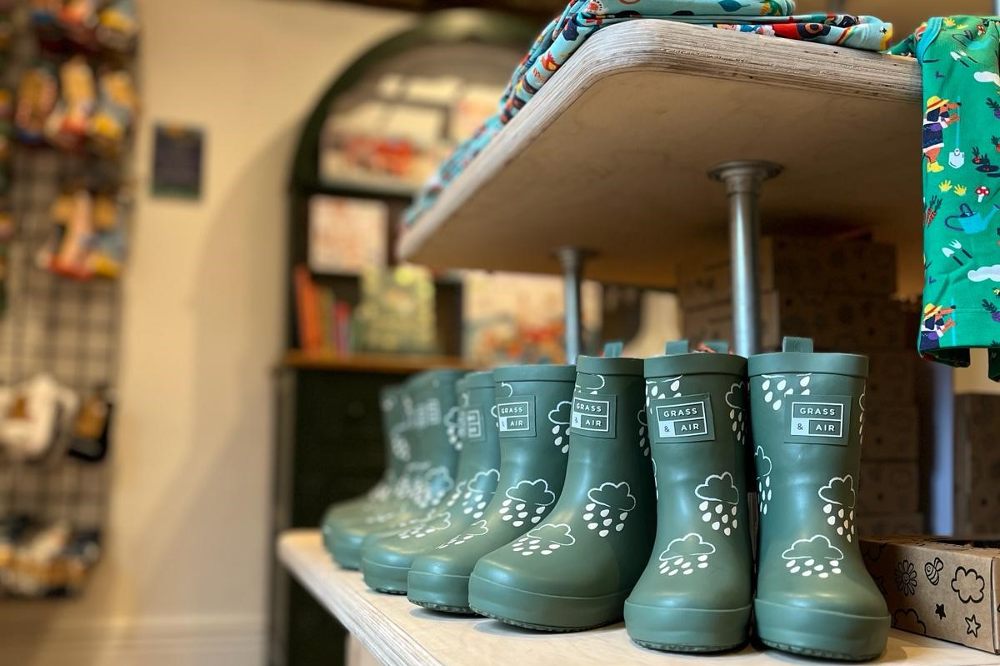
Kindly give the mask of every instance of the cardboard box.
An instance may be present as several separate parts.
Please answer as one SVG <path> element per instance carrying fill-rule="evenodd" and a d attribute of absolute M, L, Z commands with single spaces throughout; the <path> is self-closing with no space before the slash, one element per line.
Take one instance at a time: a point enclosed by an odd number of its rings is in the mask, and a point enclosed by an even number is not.
<path fill-rule="evenodd" d="M 732 306 L 727 302 L 693 310 L 682 309 L 682 327 L 683 335 L 686 339 L 697 342 L 708 340 L 731 340 L 733 336 Z M 780 296 L 775 292 L 762 292 L 760 305 L 761 315 L 761 350 L 775 350 L 780 348 L 781 340 L 779 309 Z"/>
<path fill-rule="evenodd" d="M 777 236 L 762 239 L 760 246 L 759 270 L 761 291 L 809 291 L 826 294 L 849 294 L 887 297 L 897 291 L 897 270 L 896 251 L 894 245 L 864 241 L 838 241 L 820 237 L 791 237 Z M 681 262 L 679 273 L 678 294 L 682 308 L 701 308 L 731 300 L 730 257 L 725 253 L 706 259 L 702 256 L 689 262 Z"/>
<path fill-rule="evenodd" d="M 866 395 L 866 406 L 863 425 L 862 458 L 866 460 L 879 461 L 916 461 L 919 457 L 919 417 L 916 404 L 881 402 L 873 404 Z"/>
<path fill-rule="evenodd" d="M 806 291 L 781 292 L 770 291 L 761 294 L 761 345 L 763 350 L 775 350 L 780 347 L 782 335 L 790 335 L 813 338 L 817 350 L 830 350 L 860 353 L 867 353 L 873 350 L 901 351 L 913 347 L 917 329 L 907 330 L 904 313 L 898 303 L 885 297 L 830 295 Z M 726 302 L 701 308 L 683 308 L 683 334 L 690 340 L 728 339 L 732 338 L 732 306 Z"/>
<path fill-rule="evenodd" d="M 859 485 L 858 509 L 860 514 L 897 514 L 916 513 L 919 508 L 920 483 L 917 462 L 876 462 L 862 460 Z"/>
<path fill-rule="evenodd" d="M 872 514 L 864 513 L 858 514 L 857 525 L 859 533 L 862 537 L 882 537 L 888 535 L 915 534 L 923 534 L 926 530 L 924 513 L 889 514 Z"/>
<path fill-rule="evenodd" d="M 954 542 L 922 537 L 892 537 L 860 540 L 866 566 L 885 597 L 894 628 L 950 641 L 995 654 L 1000 652 L 997 605 L 1000 600 L 1000 542 Z"/>
<path fill-rule="evenodd" d="M 904 351 L 880 351 L 869 353 L 870 367 L 866 393 L 866 408 L 871 409 L 887 405 L 911 404 L 916 402 L 917 369 L 923 361 L 919 358 L 915 344 Z M 914 338 L 917 330 L 913 329 Z"/>
<path fill-rule="evenodd" d="M 963 534 L 995 534 L 1000 523 L 1000 448 L 997 441 L 1000 430 L 1000 395 L 982 394 L 962 394 L 955 397 L 955 434 L 954 451 L 956 532 Z"/>

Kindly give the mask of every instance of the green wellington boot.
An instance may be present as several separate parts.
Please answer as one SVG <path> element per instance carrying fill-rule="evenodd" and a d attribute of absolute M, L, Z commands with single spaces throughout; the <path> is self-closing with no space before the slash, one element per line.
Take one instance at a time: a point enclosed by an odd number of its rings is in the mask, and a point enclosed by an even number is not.
<path fill-rule="evenodd" d="M 380 481 L 364 495 L 331 505 L 327 510 L 321 524 L 321 530 L 327 550 L 331 550 L 332 526 L 338 520 L 352 520 L 367 514 L 382 512 L 400 502 L 399 493 L 403 485 L 402 480 L 405 467 L 410 458 L 410 446 L 400 433 L 407 427 L 406 413 L 403 407 L 403 386 L 385 386 L 380 393 L 380 409 L 382 417 L 383 435 L 385 449 L 386 469 Z"/>
<path fill-rule="evenodd" d="M 519 537 L 542 522 L 554 506 L 563 486 L 566 470 L 571 408 L 576 371 L 575 366 L 555 366 L 537 365 L 500 368 L 494 371 L 496 386 L 496 410 L 494 415 L 498 421 L 501 452 L 500 480 L 498 490 L 482 516 L 461 533 L 454 535 L 414 561 L 408 576 L 408 597 L 414 604 L 440 611 L 469 614 L 469 578 L 479 558 Z"/>
<path fill-rule="evenodd" d="M 454 487 L 458 456 L 458 411 L 455 385 L 464 373 L 456 370 L 434 370 L 420 373 L 408 382 L 404 400 L 404 410 L 408 408 L 410 425 L 405 432 L 412 449 L 411 460 L 404 471 L 401 493 L 407 498 L 398 505 L 360 517 L 332 521 L 329 542 L 334 560 L 343 567 L 349 569 L 360 569 L 362 541 L 371 534 L 381 532 L 392 533 L 421 518 L 445 499 Z"/>
<path fill-rule="evenodd" d="M 493 415 L 494 401 L 494 380 L 492 372 L 477 372 L 468 375 L 457 383 L 459 399 L 459 439 L 461 450 L 456 486 L 447 499 L 418 522 L 391 536 L 375 534 L 366 537 L 362 550 L 362 569 L 366 584 L 377 591 L 401 594 L 406 594 L 408 572 L 416 557 L 461 534 L 473 523 L 481 519 L 496 490 L 499 479 L 500 453 L 496 420 Z"/>
<path fill-rule="evenodd" d="M 649 563 L 625 605 L 624 615 L 627 632 L 637 644 L 653 649 L 684 652 L 712 652 L 736 648 L 747 643 L 752 603 L 752 557 L 745 488 L 746 458 L 747 359 L 722 353 L 688 353 L 687 342 L 668 344 L 667 356 L 645 360 L 646 402 L 657 491 L 657 537 Z"/>
<path fill-rule="evenodd" d="M 653 482 L 645 424 L 641 359 L 580 357 L 571 417 L 569 460 L 564 488 L 555 508 L 545 521 L 515 541 L 483 557 L 473 571 L 469 585 L 469 602 L 473 611 L 517 626 L 548 631 L 576 631 L 615 622 L 622 617 L 623 605 L 648 560 L 653 541 L 655 518 Z"/>
<path fill-rule="evenodd" d="M 866 356 L 812 353 L 812 340 L 786 338 L 782 352 L 753 356 L 749 362 L 753 437 L 757 445 L 755 461 L 761 494 L 759 555 L 755 615 L 758 636 L 765 644 L 784 651 L 816 657 L 859 661 L 878 657 L 885 648 L 890 621 L 884 599 L 863 564 L 855 529 L 864 397 L 868 365 Z"/>

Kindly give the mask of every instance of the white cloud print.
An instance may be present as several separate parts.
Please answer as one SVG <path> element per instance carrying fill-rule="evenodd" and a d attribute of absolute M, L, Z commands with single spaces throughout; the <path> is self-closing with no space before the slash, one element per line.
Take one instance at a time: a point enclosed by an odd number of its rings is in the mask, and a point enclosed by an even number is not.
<path fill-rule="evenodd" d="M 554 424 L 563 425 L 569 425 L 571 421 L 572 402 L 568 401 L 561 401 L 555 408 L 549 411 L 548 416 L 550 422 Z"/>
<path fill-rule="evenodd" d="M 843 477 L 833 477 L 828 484 L 819 489 L 818 494 L 821 499 L 831 504 L 844 506 L 853 508 L 855 506 L 856 496 L 852 475 L 847 475 Z"/>
<path fill-rule="evenodd" d="M 713 554 L 717 551 L 714 545 L 705 541 L 698 533 L 690 533 L 684 537 L 672 540 L 668 545 L 659 558 L 662 562 L 672 557 L 707 555 Z"/>
<path fill-rule="evenodd" d="M 625 482 L 616 483 L 607 482 L 596 488 L 591 489 L 588 493 L 588 497 L 592 502 L 618 510 L 627 512 L 633 510 L 636 505 L 636 499 L 630 492 L 630 486 Z"/>
<path fill-rule="evenodd" d="M 730 504 L 738 504 L 739 498 L 739 492 L 735 485 L 731 472 L 725 472 L 720 475 L 710 475 L 701 485 L 697 486 L 695 493 L 698 498 L 709 501 L 724 502 Z"/>
<path fill-rule="evenodd" d="M 573 545 L 577 540 L 572 535 L 570 526 L 566 524 L 546 524 L 530 531 L 525 535 L 512 543 L 512 551 L 526 557 L 536 555 L 547 556 L 564 547 Z"/>
<path fill-rule="evenodd" d="M 495 468 L 490 470 L 477 472 L 468 483 L 468 488 L 473 491 L 482 492 L 493 492 L 496 488 L 497 483 L 499 479 L 499 472 Z"/>
<path fill-rule="evenodd" d="M 796 541 L 782 553 L 788 573 L 806 578 L 814 576 L 818 579 L 827 579 L 832 575 L 838 575 L 842 573 L 840 566 L 844 553 L 838 548 L 834 547 L 826 536 L 816 535 L 809 539 L 801 539 Z"/>
<path fill-rule="evenodd" d="M 562 401 L 553 409 L 548 413 L 548 419 L 553 425 L 551 433 L 554 435 L 554 445 L 559 448 L 564 453 L 568 453 L 570 437 L 569 434 L 571 419 L 572 405 L 571 401 Z"/>
<path fill-rule="evenodd" d="M 547 482 L 543 479 L 532 481 L 526 480 L 507 490 L 499 512 L 502 520 L 508 522 L 513 526 L 519 528 L 526 524 L 537 525 L 547 512 L 549 506 L 555 502 L 556 497 L 555 493 L 549 490 Z"/>
<path fill-rule="evenodd" d="M 532 481 L 524 480 L 506 491 L 507 498 L 517 501 L 521 501 L 530 504 L 545 506 L 552 504 L 555 500 L 555 494 L 549 488 L 547 482 L 543 479 L 539 479 Z"/>
<path fill-rule="evenodd" d="M 658 567 L 660 574 L 670 577 L 678 575 L 690 575 L 701 569 L 708 569 L 710 556 L 716 552 L 715 546 L 705 541 L 699 534 L 690 533 L 683 537 L 672 540 L 664 551 L 659 556 L 660 563 Z"/>
<path fill-rule="evenodd" d="M 976 269 L 970 270 L 967 275 L 969 280 L 977 283 L 989 280 L 989 281 L 1000 282 L 1000 264 L 996 264 L 991 266 L 986 266 Z"/>

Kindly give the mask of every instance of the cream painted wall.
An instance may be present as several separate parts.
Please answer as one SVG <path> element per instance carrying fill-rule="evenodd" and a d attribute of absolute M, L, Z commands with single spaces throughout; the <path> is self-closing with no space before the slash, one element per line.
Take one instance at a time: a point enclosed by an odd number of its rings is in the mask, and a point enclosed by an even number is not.
<path fill-rule="evenodd" d="M 409 15 L 328 3 L 273 0 L 144 0 L 141 75 L 144 112 L 137 155 L 137 206 L 125 292 L 124 327 L 111 520 L 106 557 L 84 599 L 68 602 L 0 606 L 0 663 L 21 666 L 68 664 L 75 666 L 259 664 L 263 662 L 271 478 L 272 410 L 270 371 L 282 348 L 283 259 L 287 173 L 300 125 L 331 77 L 374 42 L 408 25 Z M 152 122 L 173 121 L 205 128 L 207 149 L 203 199 L 197 202 L 150 198 L 148 190 Z"/>

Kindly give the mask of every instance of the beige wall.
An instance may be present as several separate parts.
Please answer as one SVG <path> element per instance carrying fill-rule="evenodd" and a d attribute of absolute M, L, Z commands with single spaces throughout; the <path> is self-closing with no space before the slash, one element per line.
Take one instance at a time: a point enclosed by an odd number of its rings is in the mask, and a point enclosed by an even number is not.
<path fill-rule="evenodd" d="M 146 0 L 143 4 L 142 96 L 147 111 L 139 137 L 137 207 L 127 281 L 113 506 L 106 557 L 85 597 L 77 601 L 0 607 L 0 663 L 15 665 L 251 665 L 263 662 L 272 434 L 271 368 L 282 347 L 283 252 L 286 226 L 285 188 L 293 147 L 301 122 L 332 77 L 373 42 L 407 25 L 407 15 L 336 4 L 271 0 Z M 148 196 L 151 122 L 176 121 L 205 129 L 207 152 L 203 199 L 192 203 Z"/>

